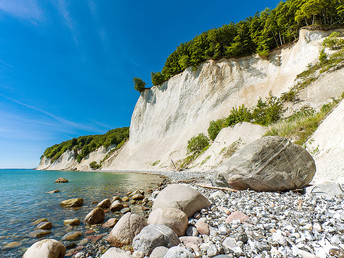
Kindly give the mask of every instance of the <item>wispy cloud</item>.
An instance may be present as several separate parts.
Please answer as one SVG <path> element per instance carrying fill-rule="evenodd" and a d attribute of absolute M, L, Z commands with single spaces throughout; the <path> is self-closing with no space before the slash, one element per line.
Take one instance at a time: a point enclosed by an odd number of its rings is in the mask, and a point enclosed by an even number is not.
<path fill-rule="evenodd" d="M 37 0 L 0 0 L 0 10 L 8 15 L 13 16 L 13 17 L 25 20 L 29 20 L 34 23 L 43 19 L 44 18 L 42 10 L 39 5 Z"/>
<path fill-rule="evenodd" d="M 58 122 L 70 127 L 81 130 L 92 132 L 101 132 L 100 130 L 91 126 L 78 123 L 59 117 L 53 114 L 36 107 L 33 106 L 22 102 L 12 98 L 8 97 L 5 95 L 1 93 L 0 92 L 0 96 L 1 96 L 10 101 L 17 104 L 22 106 L 40 113 L 49 117 L 57 121 Z"/>

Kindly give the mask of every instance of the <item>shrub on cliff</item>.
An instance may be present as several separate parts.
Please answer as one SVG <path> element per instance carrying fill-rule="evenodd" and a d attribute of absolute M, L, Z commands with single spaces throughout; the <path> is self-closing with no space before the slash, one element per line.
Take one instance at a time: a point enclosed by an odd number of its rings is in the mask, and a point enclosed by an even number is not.
<path fill-rule="evenodd" d="M 201 133 L 196 136 L 192 137 L 188 142 L 187 149 L 189 153 L 199 154 L 201 151 L 209 145 L 209 139 L 207 136 L 202 133 Z"/>
<path fill-rule="evenodd" d="M 142 92 L 144 91 L 146 83 L 140 78 L 133 77 L 135 78 L 133 78 L 134 84 L 134 86 L 135 90 L 136 90 L 141 93 Z"/>

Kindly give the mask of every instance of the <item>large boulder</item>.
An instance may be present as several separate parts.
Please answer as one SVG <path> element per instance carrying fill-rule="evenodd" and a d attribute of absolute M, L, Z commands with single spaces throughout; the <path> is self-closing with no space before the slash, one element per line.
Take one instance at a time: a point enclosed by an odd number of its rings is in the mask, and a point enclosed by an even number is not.
<path fill-rule="evenodd" d="M 164 246 L 169 248 L 178 245 L 180 242 L 176 233 L 172 229 L 167 226 L 163 225 L 149 225 L 144 227 L 139 234 L 134 237 L 132 245 L 135 252 L 139 252 L 146 256 L 150 255 L 155 248 L 159 246 Z"/>
<path fill-rule="evenodd" d="M 62 177 L 61 177 L 57 179 L 56 178 L 55 183 L 65 183 L 70 182 L 68 180 Z"/>
<path fill-rule="evenodd" d="M 274 136 L 268 136 L 255 141 L 238 151 L 220 168 L 216 178 L 217 184 L 221 186 L 228 186 L 238 190 L 251 189 L 259 191 L 282 191 L 302 188 L 310 183 L 315 173 L 315 163 L 311 155 L 305 149 L 298 145 L 294 144 L 286 138 Z"/>
<path fill-rule="evenodd" d="M 210 203 L 207 198 L 203 196 L 200 192 L 195 189 L 185 185 L 177 184 L 171 184 L 159 193 L 153 205 L 152 209 L 153 211 L 158 208 L 173 208 L 182 210 L 189 218 L 196 212 L 202 209 L 210 206 Z"/>
<path fill-rule="evenodd" d="M 107 238 L 107 241 L 112 245 L 110 246 L 120 247 L 131 244 L 133 239 L 147 224 L 146 219 L 141 216 L 129 212 L 122 216 L 121 218 L 114 227 L 111 231 Z"/>
<path fill-rule="evenodd" d="M 184 235 L 188 225 L 188 218 L 186 214 L 182 211 L 178 209 L 170 208 L 157 208 L 150 214 L 148 220 L 148 224 L 156 224 L 165 225 L 169 227 L 176 232 L 177 235 L 180 236 Z"/>
<path fill-rule="evenodd" d="M 63 258 L 66 252 L 66 247 L 60 242 L 53 239 L 45 239 L 35 243 L 27 250 L 23 256 L 23 258 L 35 258 L 39 257 L 52 258 Z"/>
<path fill-rule="evenodd" d="M 81 207 L 83 205 L 84 201 L 84 199 L 82 198 L 74 198 L 72 199 L 65 200 L 61 202 L 60 201 L 60 205 L 64 207 Z"/>
<path fill-rule="evenodd" d="M 104 221 L 105 215 L 104 209 L 97 207 L 87 214 L 85 218 L 85 223 L 92 225 L 94 224 L 98 224 Z"/>

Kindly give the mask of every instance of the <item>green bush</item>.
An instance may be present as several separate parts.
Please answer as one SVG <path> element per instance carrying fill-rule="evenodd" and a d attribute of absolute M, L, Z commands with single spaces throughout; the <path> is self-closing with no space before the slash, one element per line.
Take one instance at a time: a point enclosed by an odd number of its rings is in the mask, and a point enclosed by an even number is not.
<path fill-rule="evenodd" d="M 205 148 L 209 145 L 209 138 L 205 135 L 202 133 L 200 133 L 200 134 L 191 138 L 188 142 L 187 149 L 189 153 L 199 154 L 197 153 L 199 153 Z"/>
<path fill-rule="evenodd" d="M 327 61 L 327 55 L 325 51 L 325 49 L 322 49 L 320 53 L 319 59 L 320 63 L 323 63 Z"/>
<path fill-rule="evenodd" d="M 90 168 L 94 170 L 96 170 L 100 168 L 102 166 L 99 164 L 95 161 L 94 161 L 90 163 Z"/>
<path fill-rule="evenodd" d="M 250 122 L 252 118 L 252 115 L 249 109 L 244 105 L 244 104 L 237 108 L 233 107 L 229 116 L 226 118 L 225 123 L 225 127 L 229 126 L 234 125 L 240 122 Z"/>
<path fill-rule="evenodd" d="M 208 132 L 209 138 L 213 141 L 214 141 L 218 134 L 224 126 L 225 119 L 219 119 L 215 121 L 211 121 L 208 128 Z"/>
<path fill-rule="evenodd" d="M 133 78 L 134 84 L 134 89 L 141 93 L 145 90 L 146 83 L 140 78 L 133 77 L 135 78 Z"/>
<path fill-rule="evenodd" d="M 160 72 L 154 73 L 152 71 L 151 76 L 152 83 L 155 87 L 157 85 L 161 85 L 165 80 L 165 79 L 164 75 Z"/>
<path fill-rule="evenodd" d="M 265 125 L 278 121 L 281 117 L 283 110 L 283 104 L 282 100 L 274 96 L 273 97 L 270 91 L 269 97 L 266 98 L 265 103 L 260 97 L 259 99 L 256 106 L 253 111 L 252 116 L 255 122 L 262 125 Z"/>

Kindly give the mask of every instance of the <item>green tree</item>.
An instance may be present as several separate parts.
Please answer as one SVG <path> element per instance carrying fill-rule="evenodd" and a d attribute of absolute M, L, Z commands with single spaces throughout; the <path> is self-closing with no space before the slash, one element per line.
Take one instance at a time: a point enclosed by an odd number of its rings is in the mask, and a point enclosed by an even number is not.
<path fill-rule="evenodd" d="M 164 81 L 165 83 L 165 78 L 163 74 L 161 72 L 153 73 L 152 71 L 151 75 L 152 83 L 154 86 L 161 85 Z"/>
<path fill-rule="evenodd" d="M 199 153 L 205 148 L 209 145 L 209 139 L 207 136 L 202 133 L 200 133 L 200 134 L 191 138 L 188 142 L 187 149 L 189 153 L 197 154 Z"/>
<path fill-rule="evenodd" d="M 138 78 L 134 77 L 133 79 L 134 83 L 134 86 L 135 90 L 136 90 L 141 93 L 144 91 L 146 84 L 141 78 Z"/>
<path fill-rule="evenodd" d="M 209 138 L 213 141 L 214 141 L 218 134 L 224 126 L 224 119 L 219 119 L 215 121 L 211 121 L 210 123 L 207 131 L 208 131 Z"/>

